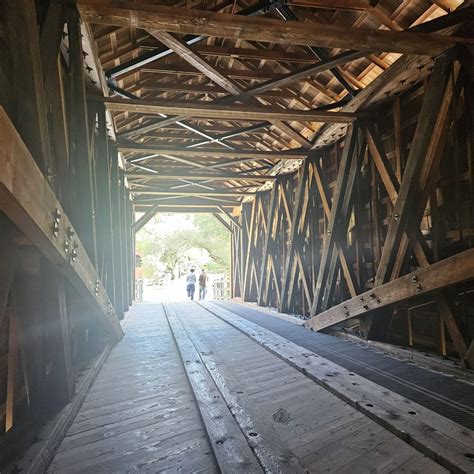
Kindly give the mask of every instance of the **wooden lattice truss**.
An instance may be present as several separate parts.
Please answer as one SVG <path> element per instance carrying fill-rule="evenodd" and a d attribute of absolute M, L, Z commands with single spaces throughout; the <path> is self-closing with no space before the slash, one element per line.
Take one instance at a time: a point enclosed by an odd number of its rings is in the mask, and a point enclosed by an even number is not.
<path fill-rule="evenodd" d="M 447 36 L 461 20 L 460 1 L 369 2 L 364 0 L 338 1 L 184 2 L 120 3 L 85 0 L 78 3 L 93 58 L 85 61 L 107 98 L 106 103 L 113 118 L 119 149 L 125 159 L 126 173 L 137 211 L 181 210 L 214 211 L 220 207 L 230 211 L 242 201 L 251 197 L 256 190 L 270 187 L 275 175 L 298 169 L 308 152 L 338 140 L 363 109 L 405 89 L 428 74 L 432 57 L 462 40 Z"/>

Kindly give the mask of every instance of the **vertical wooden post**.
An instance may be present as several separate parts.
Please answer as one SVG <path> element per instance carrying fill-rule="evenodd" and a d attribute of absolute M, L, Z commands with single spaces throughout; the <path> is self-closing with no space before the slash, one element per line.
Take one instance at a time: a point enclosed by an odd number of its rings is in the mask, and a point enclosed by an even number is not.
<path fill-rule="evenodd" d="M 110 180 L 111 192 L 112 214 L 112 233 L 114 253 L 114 279 L 115 295 L 114 304 L 116 312 L 119 318 L 122 319 L 124 311 L 123 296 L 123 274 L 121 248 L 122 250 L 121 220 L 120 211 L 121 207 L 120 202 L 121 201 L 119 169 L 118 162 L 118 156 L 115 148 L 110 151 Z"/>
<path fill-rule="evenodd" d="M 409 347 L 413 347 L 413 339 L 412 320 L 412 310 L 409 308 L 407 311 L 407 319 L 408 339 L 408 343 Z"/>
<path fill-rule="evenodd" d="M 294 257 L 294 250 L 297 244 L 296 240 L 298 236 L 298 232 L 300 225 L 300 220 L 303 208 L 305 191 L 309 172 L 310 162 L 307 158 L 303 166 L 302 166 L 295 197 L 294 210 L 292 215 L 292 219 L 289 237 L 289 241 L 284 269 L 281 293 L 280 311 L 284 312 L 288 310 L 292 296 L 289 291 L 290 287 L 290 280 L 297 263 Z"/>
<path fill-rule="evenodd" d="M 38 165 L 53 186 L 54 173 L 51 155 L 47 115 L 47 111 L 39 42 L 40 41 L 36 14 L 35 2 L 28 0 L 7 0 L 3 5 L 5 17 L 5 25 L 8 30 L 9 41 L 12 52 L 13 78 L 11 85 L 13 87 L 16 98 L 14 105 L 15 110 L 12 119 L 16 127 Z"/>
<path fill-rule="evenodd" d="M 267 225 L 266 232 L 263 244 L 263 249 L 259 280 L 259 293 L 257 299 L 257 303 L 261 306 L 267 303 L 264 299 L 264 295 L 265 279 L 270 277 L 270 268 L 268 265 L 268 258 L 271 244 L 273 237 L 273 232 L 275 213 L 278 212 L 277 207 L 279 186 L 280 184 L 278 180 L 274 184 L 270 194 L 269 209 L 267 215 Z"/>
<path fill-rule="evenodd" d="M 5 432 L 8 432 L 13 427 L 14 423 L 15 390 L 17 383 L 18 360 L 19 356 L 18 331 L 16 318 L 13 310 L 10 308 L 6 311 L 9 315 L 9 326 L 8 347 L 7 378 L 6 406 L 5 419 Z"/>
<path fill-rule="evenodd" d="M 320 311 L 326 286 L 328 279 L 328 273 L 330 269 L 330 263 L 333 253 L 339 219 L 344 200 L 346 187 L 351 170 L 351 164 L 353 159 L 354 151 L 359 133 L 359 127 L 355 123 L 349 130 L 346 136 L 338 174 L 334 191 L 334 198 L 331 208 L 331 212 L 321 260 L 320 268 L 317 281 L 310 315 L 312 317 Z"/>
<path fill-rule="evenodd" d="M 115 274 L 113 227 L 112 216 L 111 187 L 111 183 L 109 151 L 106 124 L 105 108 L 101 105 L 98 110 L 98 134 L 97 161 L 98 200 L 97 219 L 98 254 L 99 258 L 99 273 L 106 287 L 111 301 L 115 301 Z"/>
<path fill-rule="evenodd" d="M 46 367 L 44 341 L 45 326 L 42 320 L 43 310 L 42 279 L 40 273 L 40 256 L 34 247 L 23 247 L 20 254 L 20 264 L 17 270 L 12 288 L 12 303 L 16 317 L 24 372 L 27 383 L 27 392 L 30 403 L 31 414 L 34 418 L 41 419 L 47 414 L 48 400 L 47 401 Z"/>
<path fill-rule="evenodd" d="M 124 171 L 119 167 L 119 198 L 120 220 L 120 251 L 122 274 L 122 285 L 120 294 L 122 302 L 123 312 L 128 311 L 128 302 L 129 298 L 128 294 L 129 284 L 128 269 L 129 271 L 128 258 L 128 242 L 126 225 L 127 227 L 127 213 L 126 204 L 127 202 L 125 184 L 125 178 Z"/>
<path fill-rule="evenodd" d="M 413 202 L 415 202 L 424 162 L 434 137 L 443 132 L 435 128 L 439 111 L 443 103 L 444 95 L 452 64 L 451 54 L 443 54 L 436 59 L 435 67 L 426 91 L 419 117 L 417 126 L 400 187 L 397 199 L 387 233 L 376 277 L 375 286 L 386 283 L 391 275 L 397 259 L 400 261 L 397 250 L 407 226 L 413 212 Z"/>
<path fill-rule="evenodd" d="M 87 104 L 84 76 L 82 43 L 79 13 L 75 7 L 67 6 L 67 18 L 70 66 L 70 108 L 71 112 L 69 121 L 70 155 L 72 161 L 70 183 L 74 186 L 73 193 L 72 218 L 75 226 L 93 264 L 97 267 L 96 225 L 93 165 L 89 148 L 90 143 L 89 134 Z"/>
<path fill-rule="evenodd" d="M 45 310 L 42 323 L 48 326 L 48 345 L 52 345 L 53 367 L 51 373 L 53 382 L 49 388 L 49 391 L 57 402 L 57 406 L 61 406 L 68 402 L 72 397 L 75 389 L 74 384 L 74 372 L 71 359 L 70 332 L 66 296 L 65 283 L 64 279 L 52 265 L 42 259 L 41 267 L 42 274 L 49 276 L 43 280 L 42 293 L 44 300 L 44 306 Z"/>

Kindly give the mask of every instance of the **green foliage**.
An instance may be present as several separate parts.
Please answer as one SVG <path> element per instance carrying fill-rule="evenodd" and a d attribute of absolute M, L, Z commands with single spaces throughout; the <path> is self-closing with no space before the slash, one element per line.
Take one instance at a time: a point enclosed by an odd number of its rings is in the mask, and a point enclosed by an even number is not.
<path fill-rule="evenodd" d="M 193 246 L 204 249 L 209 253 L 210 261 L 207 265 L 208 272 L 228 272 L 230 268 L 230 235 L 223 225 L 217 221 L 214 217 L 208 214 L 202 214 L 200 215 L 195 215 L 193 220 L 196 230 L 192 237 Z"/>
<path fill-rule="evenodd" d="M 156 278 L 161 271 L 170 272 L 174 277 L 179 267 L 183 268 L 192 264 L 205 267 L 208 272 L 228 273 L 230 269 L 230 234 L 211 214 L 190 215 L 181 227 L 168 229 L 169 221 L 163 223 L 158 217 L 137 234 L 137 241 L 136 245 L 137 251 L 143 258 L 143 273 L 146 278 Z"/>

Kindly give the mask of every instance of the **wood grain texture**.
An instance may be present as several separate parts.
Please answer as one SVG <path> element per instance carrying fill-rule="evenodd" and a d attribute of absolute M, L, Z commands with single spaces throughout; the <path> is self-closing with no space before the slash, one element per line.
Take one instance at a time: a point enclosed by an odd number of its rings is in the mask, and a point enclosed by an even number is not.
<path fill-rule="evenodd" d="M 426 35 L 408 32 L 397 32 L 359 28 L 346 29 L 338 26 L 312 22 L 303 23 L 255 17 L 243 17 L 227 14 L 196 10 L 186 10 L 147 4 L 138 5 L 127 1 L 116 4 L 94 0 L 82 0 L 78 6 L 83 18 L 86 22 L 119 26 L 133 26 L 144 29 L 153 29 L 167 32 L 202 35 L 284 44 L 302 45 L 315 44 L 329 48 L 354 49 L 368 51 L 386 51 L 413 54 L 437 54 L 455 44 L 456 40 L 436 35 Z"/>
<path fill-rule="evenodd" d="M 4 165 L 0 178 L 0 208 L 38 248 L 51 263 L 57 266 L 86 300 L 97 312 L 104 324 L 117 339 L 121 338 L 123 333 L 106 291 L 102 284 L 83 246 L 63 209 L 43 175 L 3 109 L 0 109 L 0 160 Z M 57 211 L 60 215 L 57 239 L 53 234 L 53 222 Z M 78 258 L 70 258 L 73 244 Z M 70 244 L 66 251 L 65 240 Z M 31 189 L 36 190 L 33 195 Z"/>
<path fill-rule="evenodd" d="M 126 321 L 127 334 L 123 341 L 114 348 L 62 443 L 50 467 L 49 472 L 108 472 L 146 470 L 157 472 L 168 469 L 172 470 L 216 472 L 217 468 L 197 406 L 175 343 L 163 312 L 159 306 L 141 305 Z"/>
<path fill-rule="evenodd" d="M 306 350 L 292 342 L 211 303 L 202 304 L 213 313 L 245 334 L 323 387 L 400 438 L 452 472 L 469 472 L 472 463 L 465 454 L 471 452 L 474 447 L 474 440 L 471 432 L 467 432 L 462 426 L 426 408 L 380 386 Z"/>

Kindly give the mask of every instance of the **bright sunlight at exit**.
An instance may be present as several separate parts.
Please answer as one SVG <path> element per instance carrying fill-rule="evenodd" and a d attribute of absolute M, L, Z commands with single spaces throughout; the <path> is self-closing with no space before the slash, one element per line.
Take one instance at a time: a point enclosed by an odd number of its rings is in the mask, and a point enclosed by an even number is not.
<path fill-rule="evenodd" d="M 215 300 L 228 298 L 230 290 L 229 284 L 231 259 L 230 250 L 230 232 L 211 214 L 158 214 L 136 234 L 136 301 L 151 302 L 198 300 Z"/>

